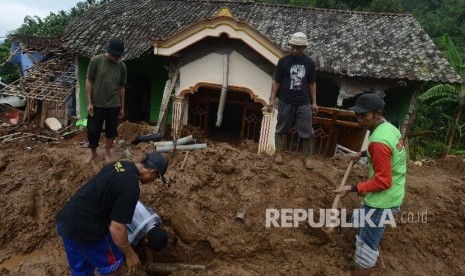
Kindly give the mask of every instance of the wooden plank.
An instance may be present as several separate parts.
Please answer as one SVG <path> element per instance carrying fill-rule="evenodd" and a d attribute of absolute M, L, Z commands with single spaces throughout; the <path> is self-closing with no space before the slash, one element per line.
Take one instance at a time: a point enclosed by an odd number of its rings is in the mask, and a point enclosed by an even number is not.
<path fill-rule="evenodd" d="M 170 81 L 169 85 L 167 85 L 167 89 L 164 90 L 164 92 L 162 100 L 162 104 L 160 110 L 159 117 L 156 125 L 154 128 L 154 133 L 159 133 L 163 136 L 164 133 L 161 133 L 161 127 L 162 125 L 166 124 L 167 112 L 168 106 L 172 92 L 177 81 L 177 79 L 179 74 L 179 70 L 176 70 L 173 77 Z M 164 128 L 163 130 L 162 132 L 164 132 Z"/>
<path fill-rule="evenodd" d="M 31 111 L 32 105 L 32 99 L 26 98 L 26 105 L 25 110 L 23 116 L 23 122 L 28 122 L 29 115 Z"/>
<path fill-rule="evenodd" d="M 26 134 L 40 138 L 49 140 L 58 141 L 59 139 L 53 137 L 37 134 L 24 132 L 24 134 Z"/>
<path fill-rule="evenodd" d="M 6 139 L 2 142 L 9 142 L 25 138 L 29 137 L 34 136 L 34 134 L 28 133 L 24 133 L 24 135 L 18 137 Z"/>
<path fill-rule="evenodd" d="M 22 134 L 22 132 L 16 132 L 16 133 L 5 135 L 0 137 L 0 140 L 2 140 L 16 136 Z"/>
<path fill-rule="evenodd" d="M 65 112 L 64 116 L 64 120 L 63 124 L 65 128 L 68 127 L 68 111 L 69 107 L 68 104 L 65 104 L 65 109 L 64 114 Z M 61 107 L 61 103 L 59 106 Z"/>
<path fill-rule="evenodd" d="M 42 108 L 41 112 L 40 127 L 42 128 L 44 127 L 44 123 L 48 115 L 49 102 L 47 101 L 42 101 Z"/>
<path fill-rule="evenodd" d="M 357 123 L 347 121 L 337 120 L 335 121 L 336 125 L 339 125 L 351 127 L 360 128 L 359 124 Z M 332 121 L 331 119 L 324 118 L 318 117 L 314 117 L 314 123 L 321 123 L 327 125 L 331 125 Z"/>
<path fill-rule="evenodd" d="M 336 142 L 334 139 L 334 132 L 335 126 L 337 122 L 338 113 L 336 112 L 334 113 L 333 113 L 331 121 L 329 130 L 329 134 L 328 134 L 325 148 L 324 152 L 324 156 L 327 157 L 331 157 L 333 152 L 331 149 L 335 147 Z"/>

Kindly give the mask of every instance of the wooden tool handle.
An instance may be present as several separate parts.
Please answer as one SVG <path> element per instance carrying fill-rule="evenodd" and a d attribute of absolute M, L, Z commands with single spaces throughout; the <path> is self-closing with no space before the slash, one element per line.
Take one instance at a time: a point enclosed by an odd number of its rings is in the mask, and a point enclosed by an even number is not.
<path fill-rule="evenodd" d="M 355 161 L 351 160 L 345 172 L 342 180 L 338 188 L 339 189 L 343 187 L 346 183 L 349 175 L 352 169 L 354 162 Z M 332 205 L 332 209 L 336 209 L 338 205 L 340 200 L 341 194 L 337 194 L 334 200 Z"/>
<path fill-rule="evenodd" d="M 339 189 L 343 187 L 345 185 L 351 170 L 353 166 L 354 161 L 352 160 L 351 160 L 346 170 L 342 180 L 338 188 Z M 338 209 L 337 208 L 341 197 L 341 194 L 337 194 L 333 202 L 331 210 L 333 211 Z M 330 225 L 326 231 L 327 234 L 331 234 L 334 229 L 335 226 L 330 222 L 331 225 Z"/>

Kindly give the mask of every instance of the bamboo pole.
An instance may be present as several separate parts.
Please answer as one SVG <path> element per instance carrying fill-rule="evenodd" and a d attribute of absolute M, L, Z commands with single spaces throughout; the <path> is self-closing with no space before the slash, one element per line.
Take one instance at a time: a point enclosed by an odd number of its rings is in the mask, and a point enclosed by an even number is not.
<path fill-rule="evenodd" d="M 0 140 L 3 140 L 11 138 L 18 135 L 22 134 L 22 132 L 16 132 L 16 133 L 5 135 L 0 137 Z"/>
<path fill-rule="evenodd" d="M 174 271 L 183 269 L 192 270 L 196 272 L 205 272 L 208 268 L 204 265 L 182 264 L 184 263 L 150 263 L 147 268 L 147 272 L 155 274 L 157 273 L 160 274 L 169 274 L 174 272 Z"/>

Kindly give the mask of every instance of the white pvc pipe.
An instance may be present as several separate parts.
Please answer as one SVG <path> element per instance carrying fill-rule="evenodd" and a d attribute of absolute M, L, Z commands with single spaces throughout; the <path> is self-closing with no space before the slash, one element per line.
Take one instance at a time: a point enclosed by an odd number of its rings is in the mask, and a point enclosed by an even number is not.
<path fill-rule="evenodd" d="M 204 149 L 208 146 L 204 143 L 205 144 L 198 144 L 186 145 L 182 145 L 176 146 L 176 150 L 181 151 L 199 150 Z M 169 152 L 173 151 L 174 146 L 172 145 L 170 146 L 157 147 L 155 150 L 157 152 Z"/>
<path fill-rule="evenodd" d="M 223 116 L 226 98 L 227 94 L 228 82 L 229 60 L 229 53 L 225 53 L 223 57 L 223 83 L 222 87 L 221 92 L 218 109 L 216 127 L 220 127 L 222 123 Z"/>
<path fill-rule="evenodd" d="M 196 142 L 192 135 L 178 139 L 176 145 L 181 145 L 192 144 Z M 154 142 L 154 146 L 156 147 L 160 147 L 173 146 L 174 142 L 175 141 L 161 141 L 157 142 Z"/>

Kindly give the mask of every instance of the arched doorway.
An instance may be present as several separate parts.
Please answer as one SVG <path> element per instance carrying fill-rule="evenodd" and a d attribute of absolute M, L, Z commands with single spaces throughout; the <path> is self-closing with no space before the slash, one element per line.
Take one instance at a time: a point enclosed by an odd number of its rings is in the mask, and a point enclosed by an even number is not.
<path fill-rule="evenodd" d="M 215 127 L 220 96 L 220 87 L 201 87 L 193 94 L 189 95 L 189 118 L 188 123 L 204 130 L 206 135 L 209 139 L 223 141 L 235 144 L 239 143 L 246 139 L 250 140 L 259 141 L 261 124 L 263 116 L 262 112 L 263 104 L 254 102 L 249 93 L 237 90 L 228 90 L 221 127 Z"/>

